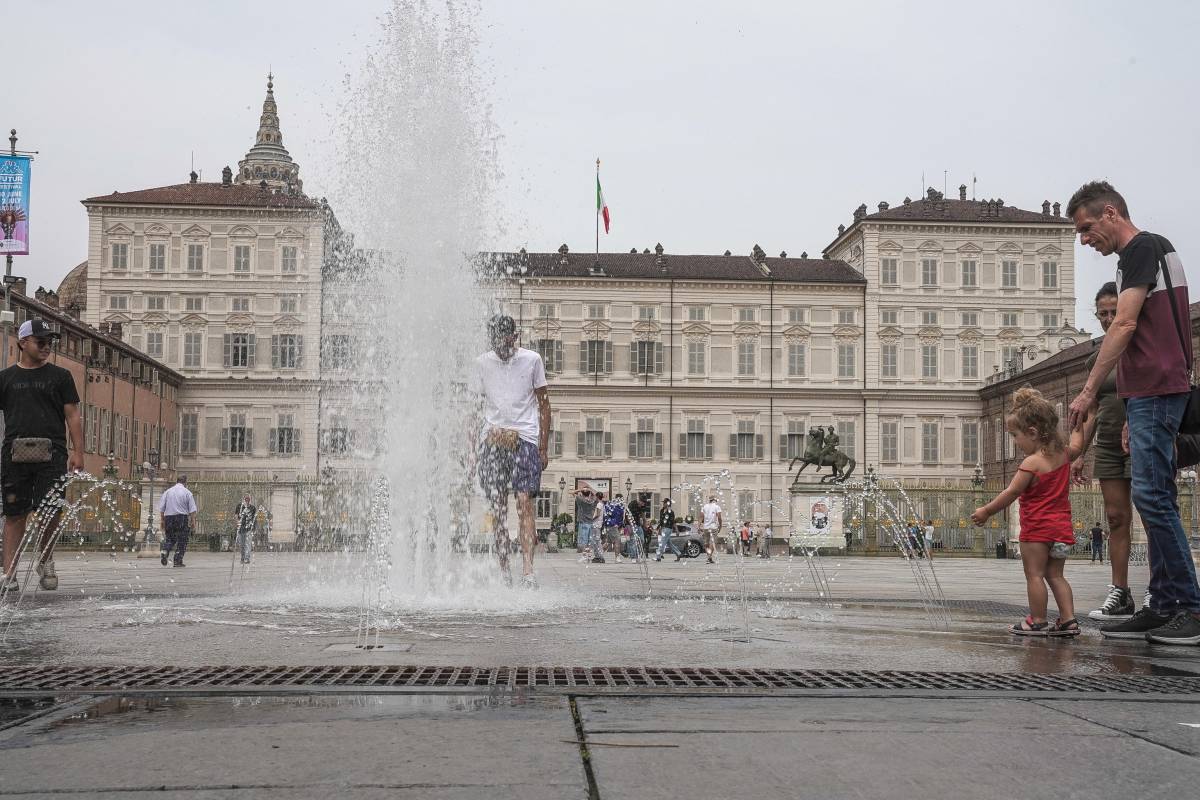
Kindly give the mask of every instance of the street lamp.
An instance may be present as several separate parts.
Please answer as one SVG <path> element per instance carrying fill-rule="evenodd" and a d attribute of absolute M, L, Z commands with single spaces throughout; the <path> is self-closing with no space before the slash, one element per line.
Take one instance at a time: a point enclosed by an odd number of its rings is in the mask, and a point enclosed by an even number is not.
<path fill-rule="evenodd" d="M 632 479 L 627 477 L 625 482 L 626 494 L 627 496 L 631 493 L 633 484 Z"/>
<path fill-rule="evenodd" d="M 109 452 L 106 463 L 102 470 L 103 474 L 105 478 L 116 478 L 118 471 L 118 469 L 115 463 L 115 453 Z"/>
<path fill-rule="evenodd" d="M 154 482 L 159 465 L 160 452 L 152 446 L 147 453 L 148 460 L 143 463 L 142 468 L 143 473 L 149 480 L 149 500 L 147 510 L 147 522 L 142 543 L 141 552 L 146 553 L 153 547 L 155 534 L 153 524 L 154 502 Z"/>
<path fill-rule="evenodd" d="M 1191 502 L 1191 514 L 1190 537 L 1193 549 L 1200 543 L 1200 535 L 1197 531 L 1198 510 L 1196 502 L 1197 484 L 1197 473 L 1195 469 L 1189 468 L 1181 472 L 1180 476 L 1189 487 Z"/>
<path fill-rule="evenodd" d="M 982 465 L 978 461 L 974 468 L 974 476 L 971 481 L 975 491 L 981 489 L 984 483 Z"/>

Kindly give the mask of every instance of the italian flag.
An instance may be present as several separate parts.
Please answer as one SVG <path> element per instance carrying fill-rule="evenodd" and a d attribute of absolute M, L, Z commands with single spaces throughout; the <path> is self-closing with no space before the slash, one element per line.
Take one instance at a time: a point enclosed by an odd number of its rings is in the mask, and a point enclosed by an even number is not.
<path fill-rule="evenodd" d="M 597 214 L 602 217 L 604 225 L 605 233 L 609 233 L 611 220 L 609 209 L 604 197 L 598 175 L 597 174 L 596 185 L 596 206 Z"/>

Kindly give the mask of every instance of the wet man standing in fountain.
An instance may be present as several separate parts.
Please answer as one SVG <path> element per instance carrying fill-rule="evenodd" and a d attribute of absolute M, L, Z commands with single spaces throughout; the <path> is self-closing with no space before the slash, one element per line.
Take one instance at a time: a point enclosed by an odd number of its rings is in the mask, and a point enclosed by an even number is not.
<path fill-rule="evenodd" d="M 54 340 L 61 337 L 39 318 L 23 322 L 18 333 L 19 356 L 16 364 L 0 372 L 0 409 L 4 414 L 5 427 L 0 464 L 0 479 L 2 483 L 4 524 L 3 573 L 0 577 L 0 593 L 19 589 L 15 578 L 18 550 L 25 535 L 28 516 L 52 491 L 61 494 L 63 485 L 60 481 L 66 473 L 82 469 L 83 436 L 78 394 L 72 375 L 68 370 L 48 362 Z M 39 561 L 36 568 L 41 589 L 56 590 L 58 583 L 53 557 L 57 523 L 44 519 L 41 539 L 38 543 Z M 70 430 L 70 455 L 66 434 Z"/>
<path fill-rule="evenodd" d="M 539 353 L 519 347 L 515 321 L 508 315 L 496 315 L 488 322 L 491 348 L 476 359 L 476 388 L 481 395 L 484 419 L 477 451 L 477 466 L 481 487 L 493 506 L 496 549 L 503 579 L 511 584 L 508 560 L 509 535 L 506 527 L 509 491 L 516 493 L 523 566 L 522 586 L 536 589 L 533 565 L 535 538 L 534 496 L 539 492 L 542 471 L 547 466 L 551 411 L 544 366 Z"/>

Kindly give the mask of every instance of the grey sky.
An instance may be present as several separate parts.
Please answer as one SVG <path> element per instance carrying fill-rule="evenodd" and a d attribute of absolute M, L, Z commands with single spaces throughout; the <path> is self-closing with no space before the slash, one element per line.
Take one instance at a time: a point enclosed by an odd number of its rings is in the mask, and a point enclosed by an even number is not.
<path fill-rule="evenodd" d="M 1064 202 L 1083 180 L 1106 176 L 1128 197 L 1135 224 L 1165 233 L 1181 252 L 1191 280 L 1200 286 L 1200 236 L 1187 209 L 1189 186 L 1198 186 L 1199 80 L 1194 62 L 1200 7 L 1186 3 L 1044 2 L 899 4 L 574 2 L 484 2 L 483 56 L 492 78 L 493 117 L 503 135 L 501 204 L 506 225 L 491 244 L 503 249 L 593 248 L 593 175 L 596 156 L 615 225 L 600 247 L 617 251 L 663 244 L 669 252 L 746 252 L 757 242 L 768 252 L 818 255 L 856 206 L 919 196 L 923 171 L 930 186 L 954 188 L 978 175 L 978 195 L 1037 210 L 1043 199 Z M 33 177 L 32 256 L 18 257 L 15 271 L 50 287 L 86 255 L 86 219 L 78 200 L 93 195 L 184 182 L 192 156 L 208 181 L 242 157 L 254 139 L 268 65 L 274 69 L 284 137 L 311 195 L 331 194 L 326 160 L 342 83 L 374 36 L 385 1 L 267 3 L 47 2 L 16 5 L 7 11 L 6 62 L 17 71 L 6 87 L 2 128 L 18 127 L 22 148 L 40 150 Z M 1096 330 L 1086 302 L 1116 265 L 1080 250 L 1077 324 Z"/>

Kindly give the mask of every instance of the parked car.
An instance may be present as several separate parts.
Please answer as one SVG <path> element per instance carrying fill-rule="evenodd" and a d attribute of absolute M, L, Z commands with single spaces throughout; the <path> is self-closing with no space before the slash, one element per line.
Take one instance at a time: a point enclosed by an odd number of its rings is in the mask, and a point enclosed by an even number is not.
<path fill-rule="evenodd" d="M 681 551 L 684 556 L 691 558 L 699 557 L 704 551 L 704 545 L 702 536 L 693 525 L 685 522 L 677 522 L 671 540 L 672 544 Z M 653 540 L 650 550 L 652 554 L 657 548 L 657 540 Z"/>

